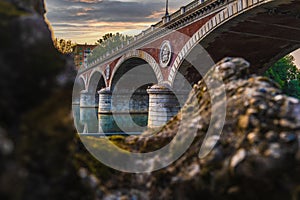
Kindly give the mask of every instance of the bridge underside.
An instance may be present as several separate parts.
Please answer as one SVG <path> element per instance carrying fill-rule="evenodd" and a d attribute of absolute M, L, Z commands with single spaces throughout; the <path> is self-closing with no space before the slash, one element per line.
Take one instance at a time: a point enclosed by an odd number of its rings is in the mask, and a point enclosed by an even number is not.
<path fill-rule="evenodd" d="M 261 74 L 279 59 L 284 56 L 300 47 L 300 1 L 276 1 L 276 4 L 272 2 L 251 10 L 234 18 L 215 30 L 206 37 L 200 43 L 207 51 L 215 62 L 227 56 L 236 57 L 243 57 L 251 63 L 253 73 Z"/>

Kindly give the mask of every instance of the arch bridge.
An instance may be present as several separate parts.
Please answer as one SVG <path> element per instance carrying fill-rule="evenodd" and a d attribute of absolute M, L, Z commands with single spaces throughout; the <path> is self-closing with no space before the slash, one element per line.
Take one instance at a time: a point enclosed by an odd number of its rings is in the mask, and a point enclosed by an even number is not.
<path fill-rule="evenodd" d="M 128 42 L 99 58 L 78 72 L 75 86 L 77 91 L 73 95 L 73 104 L 80 104 L 80 107 L 98 107 L 98 113 L 128 112 L 133 113 L 146 113 L 148 117 L 148 126 L 153 127 L 162 125 L 178 111 L 190 87 L 199 80 L 214 63 L 227 56 L 242 57 L 249 61 L 252 66 L 251 71 L 260 74 L 280 58 L 300 47 L 300 0 L 210 0 L 204 1 L 195 0 L 172 14 L 164 17 L 159 22 L 145 30 Z M 130 104 L 125 106 L 124 102 Z M 130 97 L 126 96 L 130 93 Z"/>

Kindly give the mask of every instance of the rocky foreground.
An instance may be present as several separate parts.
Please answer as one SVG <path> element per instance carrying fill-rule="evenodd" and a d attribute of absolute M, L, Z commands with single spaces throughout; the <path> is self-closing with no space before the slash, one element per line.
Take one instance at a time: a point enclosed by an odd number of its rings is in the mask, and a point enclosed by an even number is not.
<path fill-rule="evenodd" d="M 172 120 L 160 130 L 153 134 L 149 131 L 138 137 L 129 137 L 118 144 L 132 151 L 138 151 L 146 152 L 169 143 L 178 131 L 180 125 L 187 137 L 193 137 L 194 127 L 198 127 L 195 141 L 183 156 L 168 167 L 149 174 L 141 174 L 131 177 L 130 188 L 125 189 L 124 194 L 128 193 L 129 197 L 131 192 L 139 199 L 263 199 L 300 199 L 300 181 L 299 177 L 300 163 L 299 138 L 300 134 L 300 105 L 299 100 L 284 95 L 273 81 L 264 77 L 248 74 L 250 64 L 241 58 L 225 58 L 217 64 L 209 73 L 213 76 L 221 77 L 225 85 L 227 101 L 226 118 L 223 130 L 219 139 L 211 152 L 205 158 L 199 158 L 198 153 L 209 125 L 211 113 L 210 98 L 205 81 L 201 81 L 196 85 L 181 113 Z M 166 158 L 153 158 L 152 162 L 161 162 Z M 142 195 L 131 189 L 133 188 L 144 191 Z M 182 119 L 185 114 L 190 118 L 183 123 Z M 108 195 L 109 200 L 115 195 Z M 151 162 L 146 164 L 151 166 Z M 122 185 L 118 183 L 116 187 Z"/>

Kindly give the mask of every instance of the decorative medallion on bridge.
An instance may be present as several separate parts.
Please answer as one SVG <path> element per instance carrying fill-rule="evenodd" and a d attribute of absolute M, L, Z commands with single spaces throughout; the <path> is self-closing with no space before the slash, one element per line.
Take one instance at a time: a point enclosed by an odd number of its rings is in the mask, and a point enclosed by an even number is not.
<path fill-rule="evenodd" d="M 105 69 L 105 72 L 106 80 L 108 80 L 110 76 L 110 67 L 108 64 Z"/>
<path fill-rule="evenodd" d="M 160 63 L 161 67 L 165 68 L 166 67 L 168 66 L 171 60 L 172 53 L 171 49 L 171 45 L 169 41 L 164 41 L 161 46 L 160 51 Z"/>

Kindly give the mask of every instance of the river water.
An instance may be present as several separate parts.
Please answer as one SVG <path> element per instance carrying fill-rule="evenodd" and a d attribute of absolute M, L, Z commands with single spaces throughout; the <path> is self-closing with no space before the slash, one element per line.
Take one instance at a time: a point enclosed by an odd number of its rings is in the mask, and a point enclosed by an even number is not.
<path fill-rule="evenodd" d="M 139 134 L 144 131 L 147 127 L 148 115 L 147 113 L 132 114 L 126 113 L 98 114 L 98 108 L 82 108 L 78 105 L 73 105 L 73 111 L 74 123 L 78 133 L 81 135 L 89 136 L 99 136 L 122 135 L 135 135 Z"/>

